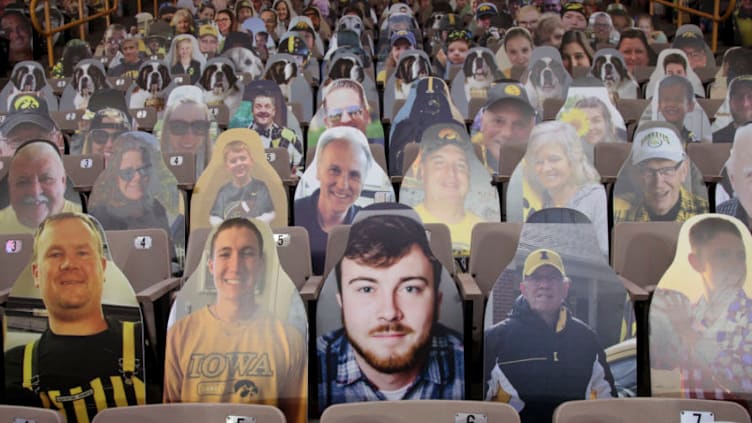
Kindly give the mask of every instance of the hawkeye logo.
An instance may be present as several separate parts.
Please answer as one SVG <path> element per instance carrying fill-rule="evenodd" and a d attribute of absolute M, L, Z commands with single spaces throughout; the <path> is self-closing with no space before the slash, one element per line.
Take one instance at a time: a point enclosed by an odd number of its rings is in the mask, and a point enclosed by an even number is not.
<path fill-rule="evenodd" d="M 455 140 L 459 139 L 459 136 L 455 130 L 448 128 L 446 128 L 439 131 L 438 136 L 440 139 L 447 140 Z"/>
<path fill-rule="evenodd" d="M 655 131 L 645 136 L 642 140 L 642 145 L 646 145 L 650 148 L 657 148 L 661 147 L 664 143 L 670 145 L 672 140 L 665 134 L 661 132 Z"/>
<path fill-rule="evenodd" d="M 15 100 L 13 105 L 15 110 L 21 110 L 38 109 L 40 106 L 38 99 L 33 96 L 26 95 L 19 98 Z"/>
<path fill-rule="evenodd" d="M 230 352 L 222 354 L 218 353 L 204 354 L 192 354 L 189 362 L 187 374 L 189 378 L 216 378 L 222 376 L 233 378 L 238 377 L 242 377 L 259 376 L 270 377 L 274 375 L 268 353 L 264 353 L 260 354 L 252 352 Z"/>

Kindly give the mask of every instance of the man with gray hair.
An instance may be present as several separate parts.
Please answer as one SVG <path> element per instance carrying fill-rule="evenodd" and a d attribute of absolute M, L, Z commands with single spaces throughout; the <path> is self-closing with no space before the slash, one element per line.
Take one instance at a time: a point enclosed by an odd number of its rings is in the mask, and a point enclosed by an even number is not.
<path fill-rule="evenodd" d="M 66 174 L 60 154 L 56 147 L 49 142 L 40 140 L 27 143 L 17 149 L 11 161 L 8 173 L 9 205 L 0 211 L 0 233 L 33 233 L 41 222 L 49 216 L 63 212 L 81 212 L 81 206 L 65 199 L 66 181 Z"/>
<path fill-rule="evenodd" d="M 316 155 L 316 178 L 321 185 L 309 196 L 296 200 L 294 206 L 295 224 L 307 228 L 310 238 L 314 273 L 319 275 L 323 271 L 324 259 L 328 232 L 333 226 L 341 224 L 350 224 L 360 207 L 354 204 L 358 199 L 372 163 L 372 157 L 364 134 L 354 127 L 337 127 L 326 130 L 319 138 Z"/>
<path fill-rule="evenodd" d="M 745 124 L 737 129 L 733 140 L 733 144 L 726 167 L 734 196 L 730 199 L 717 206 L 717 212 L 735 217 L 749 228 L 752 228 L 752 222 L 749 217 L 749 213 L 752 209 L 752 165 L 752 124 Z"/>

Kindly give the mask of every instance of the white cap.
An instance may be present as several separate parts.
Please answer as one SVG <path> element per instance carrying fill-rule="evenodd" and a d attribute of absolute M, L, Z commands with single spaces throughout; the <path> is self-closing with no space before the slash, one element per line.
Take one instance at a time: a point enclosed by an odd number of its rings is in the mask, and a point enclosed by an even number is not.
<path fill-rule="evenodd" d="M 652 159 L 661 159 L 670 160 L 677 162 L 684 160 L 686 156 L 683 145 L 675 129 L 664 122 L 651 122 L 638 129 L 634 137 L 632 152 L 632 164 L 636 165 L 644 161 Z"/>

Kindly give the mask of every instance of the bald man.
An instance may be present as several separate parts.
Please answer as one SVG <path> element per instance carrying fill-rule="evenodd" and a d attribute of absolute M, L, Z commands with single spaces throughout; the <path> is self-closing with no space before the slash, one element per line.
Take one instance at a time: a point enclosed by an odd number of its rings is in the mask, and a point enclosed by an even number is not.
<path fill-rule="evenodd" d="M 750 183 L 750 171 L 752 168 L 752 124 L 747 124 L 737 129 L 733 141 L 732 149 L 726 167 L 733 190 L 734 197 L 724 202 L 717 206 L 717 212 L 733 216 L 742 221 L 748 228 L 752 227 L 752 222 L 748 214 L 752 211 L 752 183 Z"/>

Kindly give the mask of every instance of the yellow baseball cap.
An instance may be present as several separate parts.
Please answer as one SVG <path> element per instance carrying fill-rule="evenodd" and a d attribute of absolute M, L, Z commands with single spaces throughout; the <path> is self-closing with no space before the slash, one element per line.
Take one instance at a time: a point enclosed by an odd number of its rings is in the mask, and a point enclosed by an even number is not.
<path fill-rule="evenodd" d="M 560 255 L 554 251 L 549 249 L 538 249 L 531 252 L 527 257 L 524 264 L 523 277 L 528 277 L 542 266 L 547 265 L 551 266 L 558 270 L 561 273 L 562 277 L 566 277 L 562 259 Z"/>

